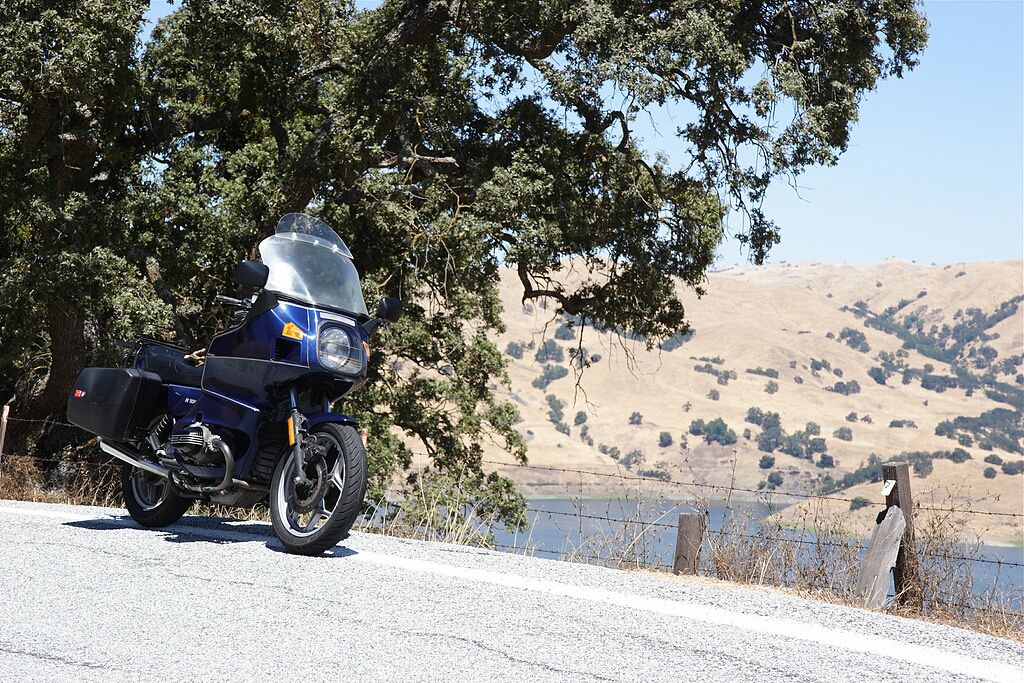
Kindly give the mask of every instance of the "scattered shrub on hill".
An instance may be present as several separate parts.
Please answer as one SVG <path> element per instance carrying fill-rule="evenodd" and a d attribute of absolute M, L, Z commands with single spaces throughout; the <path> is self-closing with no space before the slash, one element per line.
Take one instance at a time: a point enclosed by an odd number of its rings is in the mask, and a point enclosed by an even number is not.
<path fill-rule="evenodd" d="M 832 372 L 833 372 L 833 376 L 834 375 L 841 378 L 843 377 L 843 371 L 839 368 L 834 368 Z"/>
<path fill-rule="evenodd" d="M 820 437 L 816 437 L 809 440 L 806 445 L 806 449 L 809 456 L 815 453 L 825 453 L 827 450 L 827 445 L 825 439 Z"/>
<path fill-rule="evenodd" d="M 892 420 L 889 425 L 890 428 L 912 428 L 916 429 L 917 425 L 911 420 Z"/>
<path fill-rule="evenodd" d="M 759 366 L 754 369 L 746 368 L 746 373 L 755 375 L 764 376 L 775 379 L 779 378 L 779 374 L 777 370 L 772 368 L 763 369 Z"/>
<path fill-rule="evenodd" d="M 628 469 L 631 469 L 636 464 L 640 463 L 644 457 L 644 453 L 638 449 L 632 450 L 620 459 L 620 463 Z"/>
<path fill-rule="evenodd" d="M 861 332 L 852 328 L 846 327 L 841 332 L 839 338 L 844 341 L 849 347 L 861 352 L 866 353 L 870 352 L 870 347 L 866 341 L 866 336 Z"/>
<path fill-rule="evenodd" d="M 552 394 L 546 395 L 546 400 L 549 406 L 548 417 L 552 423 L 557 424 L 563 420 L 564 414 L 562 410 L 566 404 Z"/>
<path fill-rule="evenodd" d="M 773 394 L 777 392 L 779 387 L 778 383 L 770 379 L 765 386 L 765 392 L 769 394 Z"/>
<path fill-rule="evenodd" d="M 955 463 L 960 464 L 972 458 L 969 452 L 961 448 L 956 448 L 952 451 L 946 453 L 945 458 Z M 936 453 L 936 457 L 938 457 L 937 452 Z"/>
<path fill-rule="evenodd" d="M 636 411 L 634 411 L 629 418 L 629 425 L 641 425 L 643 418 L 642 414 Z"/>
<path fill-rule="evenodd" d="M 764 455 L 760 458 L 759 465 L 759 469 L 771 469 L 775 464 L 775 460 L 774 456 L 768 455 Z"/>
<path fill-rule="evenodd" d="M 752 407 L 748 409 L 745 421 L 756 425 L 761 426 L 763 422 L 765 414 L 759 407 Z"/>
<path fill-rule="evenodd" d="M 844 395 L 851 395 L 859 393 L 861 389 L 859 383 L 855 380 L 851 380 L 848 382 L 836 382 L 833 387 L 825 387 L 825 390 Z"/>
<path fill-rule="evenodd" d="M 817 467 L 822 468 L 834 468 L 834 461 L 832 456 L 826 454 L 822 454 L 820 458 L 816 464 Z"/>
<path fill-rule="evenodd" d="M 704 436 L 706 429 L 706 425 L 702 419 L 698 419 L 691 422 L 689 429 L 689 433 L 696 436 Z"/>
<path fill-rule="evenodd" d="M 566 435 L 570 435 L 570 427 L 563 422 L 559 422 L 555 424 L 555 430 Z"/>
<path fill-rule="evenodd" d="M 804 431 L 806 435 L 811 436 L 819 436 L 821 432 L 821 427 L 816 422 L 810 421 L 806 423 Z"/>
<path fill-rule="evenodd" d="M 562 347 L 556 343 L 553 339 L 548 339 L 540 346 L 535 356 L 536 363 L 550 363 L 548 362 L 560 363 L 564 361 L 564 353 Z"/>
<path fill-rule="evenodd" d="M 989 467 L 984 470 L 983 475 L 986 479 L 994 479 L 997 475 L 996 469 Z"/>
<path fill-rule="evenodd" d="M 852 441 L 853 435 L 852 430 L 847 427 L 840 427 L 833 432 L 834 437 L 847 442 Z"/>
<path fill-rule="evenodd" d="M 979 441 L 979 447 L 985 450 L 991 450 L 993 445 L 1009 452 L 1024 453 L 1019 440 L 1024 437 L 1024 428 L 1021 423 L 1023 413 L 1005 408 L 996 408 L 985 412 L 975 418 L 961 416 L 940 422 L 935 429 L 935 434 L 953 439 L 963 434 L 970 434 Z"/>
<path fill-rule="evenodd" d="M 871 505 L 872 504 L 869 499 L 862 496 L 856 496 L 851 500 L 849 510 L 852 512 Z"/>
<path fill-rule="evenodd" d="M 556 340 L 568 341 L 570 340 L 575 341 L 577 337 L 576 331 L 568 325 L 560 325 L 555 331 L 554 336 Z"/>
<path fill-rule="evenodd" d="M 520 342 L 513 341 L 508 343 L 505 352 L 508 355 L 516 359 L 521 360 L 523 357 L 526 345 Z"/>
<path fill-rule="evenodd" d="M 749 428 L 745 428 L 742 435 L 744 439 L 749 441 L 752 435 L 752 433 L 750 429 Z"/>
<path fill-rule="evenodd" d="M 880 385 L 885 385 L 888 375 L 882 367 L 871 367 L 867 372 L 868 376 Z"/>
<path fill-rule="evenodd" d="M 847 422 L 851 422 L 855 423 L 859 420 L 858 419 L 857 413 L 853 412 L 851 412 L 845 418 Z"/>
<path fill-rule="evenodd" d="M 673 438 L 670 432 L 666 431 L 662 431 L 659 436 L 659 446 L 663 448 L 673 445 Z"/>
<path fill-rule="evenodd" d="M 798 384 L 802 384 L 804 382 L 803 381 L 802 377 L 798 376 L 794 376 L 794 382 Z"/>
<path fill-rule="evenodd" d="M 921 478 L 925 478 L 931 474 L 933 470 L 933 461 L 929 458 L 920 460 L 913 462 L 913 470 L 916 476 Z"/>
<path fill-rule="evenodd" d="M 532 385 L 536 388 L 543 390 L 552 382 L 568 375 L 568 369 L 563 366 L 557 365 L 545 365 L 543 369 L 543 374 L 533 380 Z"/>
<path fill-rule="evenodd" d="M 995 454 L 991 454 L 984 457 L 984 462 L 988 464 L 1000 465 L 1004 462 L 1001 457 Z"/>
<path fill-rule="evenodd" d="M 773 489 L 782 485 L 784 480 L 783 476 L 780 471 L 775 471 L 768 475 L 767 479 L 769 487 Z"/>
<path fill-rule="evenodd" d="M 826 370 L 831 371 L 831 365 L 826 359 L 819 360 L 821 361 L 811 358 L 811 364 L 810 369 L 814 372 L 818 372 L 822 370 L 822 369 Z"/>
<path fill-rule="evenodd" d="M 723 419 L 719 417 L 707 423 L 704 436 L 707 443 L 717 442 L 725 447 L 737 443 L 737 437 L 734 431 L 730 429 Z"/>
<path fill-rule="evenodd" d="M 968 434 L 958 434 L 957 439 L 958 443 L 962 446 L 969 447 L 973 445 L 974 441 L 972 436 Z"/>
<path fill-rule="evenodd" d="M 637 471 L 638 476 L 656 479 L 668 482 L 672 480 L 670 473 L 664 470 L 658 469 L 641 469 Z"/>
<path fill-rule="evenodd" d="M 800 436 L 796 434 L 793 435 L 785 435 L 779 440 L 778 449 L 782 452 L 797 458 L 805 458 L 805 449 Z"/>
<path fill-rule="evenodd" d="M 1011 461 L 1005 462 L 1001 465 L 1001 469 L 1004 474 L 1013 475 L 1021 474 L 1024 470 L 1024 460 L 1020 460 L 1015 462 Z"/>
<path fill-rule="evenodd" d="M 713 401 L 718 401 L 720 398 L 720 392 L 716 389 L 711 389 L 707 395 L 707 398 Z"/>
<path fill-rule="evenodd" d="M 943 393 L 947 388 L 952 389 L 957 387 L 958 383 L 956 378 L 930 374 L 924 374 L 921 379 L 921 387 L 927 390 L 934 391 L 938 393 Z"/>
<path fill-rule="evenodd" d="M 874 422 L 873 421 L 870 415 L 865 415 L 861 418 L 861 422 L 871 424 Z"/>
<path fill-rule="evenodd" d="M 702 361 L 715 364 L 720 365 L 724 364 L 724 360 L 720 357 L 716 356 L 716 357 L 702 357 L 698 358 L 692 357 L 690 359 Z"/>

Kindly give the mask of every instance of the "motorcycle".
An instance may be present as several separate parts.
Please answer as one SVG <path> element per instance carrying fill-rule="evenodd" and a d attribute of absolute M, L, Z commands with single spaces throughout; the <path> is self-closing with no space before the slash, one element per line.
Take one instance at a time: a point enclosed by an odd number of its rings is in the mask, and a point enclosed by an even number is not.
<path fill-rule="evenodd" d="M 197 500 L 234 507 L 251 507 L 268 502 L 274 532 L 288 551 L 309 556 L 322 553 L 346 537 L 360 512 L 367 485 L 366 451 L 355 418 L 331 411 L 331 404 L 358 388 L 366 380 L 370 336 L 383 322 L 399 320 L 403 302 L 388 297 L 381 300 L 372 319 L 368 314 L 351 252 L 339 236 L 321 220 L 293 212 L 281 218 L 273 235 L 258 245 L 262 262 L 242 260 L 235 273 L 237 284 L 256 290 L 248 300 L 217 295 L 216 302 L 238 308 L 230 327 L 214 336 L 199 366 L 184 347 L 141 334 L 123 357 L 122 368 L 86 368 L 81 372 L 68 399 L 68 420 L 100 437 L 100 449 L 123 462 L 121 480 L 125 504 L 132 518 L 144 527 L 159 528 L 175 523 Z"/>

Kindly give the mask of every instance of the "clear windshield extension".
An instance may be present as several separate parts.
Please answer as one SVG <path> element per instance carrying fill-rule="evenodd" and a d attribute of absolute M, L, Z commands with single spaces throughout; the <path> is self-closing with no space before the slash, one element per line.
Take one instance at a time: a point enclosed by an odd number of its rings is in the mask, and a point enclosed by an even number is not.
<path fill-rule="evenodd" d="M 351 252 L 338 235 L 327 225 L 315 218 L 302 214 L 290 213 L 280 219 L 274 235 L 262 241 L 259 246 L 261 258 L 271 271 L 265 289 L 308 304 L 336 309 L 358 315 L 368 316 L 357 272 L 352 260 Z"/>

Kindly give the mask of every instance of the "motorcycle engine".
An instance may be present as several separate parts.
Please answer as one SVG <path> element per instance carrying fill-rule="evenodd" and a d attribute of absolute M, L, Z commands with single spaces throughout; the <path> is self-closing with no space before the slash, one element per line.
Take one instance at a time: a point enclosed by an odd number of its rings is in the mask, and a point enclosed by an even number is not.
<path fill-rule="evenodd" d="M 216 437 L 205 424 L 197 422 L 179 433 L 170 436 L 168 443 L 173 450 L 184 459 L 198 465 L 216 465 L 223 464 L 223 456 L 219 450 L 212 445 L 212 440 Z"/>

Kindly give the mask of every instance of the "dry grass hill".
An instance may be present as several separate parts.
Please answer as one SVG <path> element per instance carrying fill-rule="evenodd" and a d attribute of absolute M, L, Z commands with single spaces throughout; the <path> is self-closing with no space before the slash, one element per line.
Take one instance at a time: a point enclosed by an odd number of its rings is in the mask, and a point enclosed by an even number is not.
<path fill-rule="evenodd" d="M 695 334 L 670 350 L 645 351 L 643 344 L 587 327 L 556 333 L 565 323 L 541 305 L 523 306 L 517 281 L 509 271 L 502 282 L 507 330 L 496 342 L 521 358 L 510 357 L 508 397 L 519 405 L 531 465 L 666 478 L 674 482 L 729 486 L 755 491 L 816 492 L 876 461 L 889 461 L 909 452 L 918 469 L 913 480 L 915 500 L 1000 513 L 1024 513 L 1024 474 L 1012 474 L 1022 457 L 1019 412 L 1024 371 L 1024 260 L 995 263 L 971 263 L 925 267 L 894 259 L 870 267 L 808 262 L 722 268 L 710 273 L 705 298 L 682 293 Z M 578 474 L 508 465 L 495 468 L 513 477 L 528 496 L 564 495 L 580 490 Z M 980 533 L 989 541 L 1022 543 L 1022 518 L 972 514 L 968 533 Z M 835 492 L 846 499 L 862 496 L 873 503 L 852 516 L 861 533 L 867 530 L 882 500 L 879 484 L 861 470 L 864 481 Z M 735 443 L 712 442 L 690 428 L 696 420 L 711 423 L 720 418 L 735 435 Z M 778 415 L 778 429 L 763 437 L 764 428 L 747 420 L 753 408 Z M 570 351 L 581 345 L 595 362 L 577 380 Z M 622 481 L 609 478 L 588 480 L 588 496 L 622 487 Z M 535 385 L 547 366 L 569 371 L 540 389 Z M 561 420 L 552 421 L 550 396 L 563 403 Z M 790 453 L 764 450 L 773 434 Z M 548 363 L 538 362 L 537 353 L 545 344 L 555 353 Z M 684 497 L 695 491 L 677 487 L 664 489 L 665 495 Z M 936 435 L 936 427 L 959 418 L 982 418 L 948 425 Z M 488 459 L 509 462 L 499 449 L 492 449 Z M 849 502 L 832 502 L 836 512 L 849 510 Z"/>

